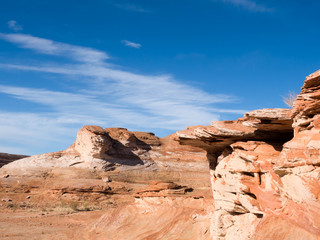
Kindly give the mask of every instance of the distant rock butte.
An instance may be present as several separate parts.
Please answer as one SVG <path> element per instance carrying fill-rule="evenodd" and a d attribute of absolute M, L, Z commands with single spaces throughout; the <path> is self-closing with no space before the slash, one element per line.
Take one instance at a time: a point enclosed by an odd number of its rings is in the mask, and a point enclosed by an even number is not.
<path fill-rule="evenodd" d="M 113 239 L 216 239 L 220 240 L 269 239 L 320 239 L 320 70 L 307 77 L 301 91 L 292 109 L 262 109 L 249 112 L 235 121 L 215 121 L 209 126 L 193 126 L 164 138 L 158 138 L 153 133 L 131 132 L 124 128 L 103 128 L 96 126 L 84 126 L 78 133 L 75 143 L 66 150 L 54 153 L 43 154 L 18 160 L 3 166 L 0 170 L 1 176 L 11 176 L 1 179 L 2 189 L 10 189 L 12 179 L 31 178 L 45 173 L 52 177 L 46 186 L 57 199 L 64 194 L 89 194 L 125 196 L 120 202 L 124 199 L 135 199 L 120 209 L 116 208 L 102 217 L 90 230 L 100 234 L 108 234 Z M 159 217 L 169 222 L 165 229 L 157 225 Z M 79 177 L 78 171 L 88 171 L 85 177 Z M 145 220 L 142 215 L 151 212 Z M 185 229 L 182 231 L 174 231 L 174 229 Z M 133 220 L 132 215 L 138 214 Z M 159 227 L 159 231 L 154 230 Z"/>
<path fill-rule="evenodd" d="M 0 167 L 16 160 L 28 157 L 29 156 L 23 155 L 10 154 L 6 153 L 0 153 Z"/>

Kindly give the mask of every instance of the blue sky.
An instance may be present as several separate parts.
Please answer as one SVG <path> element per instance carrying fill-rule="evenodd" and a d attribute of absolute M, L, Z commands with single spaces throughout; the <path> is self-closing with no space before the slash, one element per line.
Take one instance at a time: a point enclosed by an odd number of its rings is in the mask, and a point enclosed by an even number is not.
<path fill-rule="evenodd" d="M 320 2 L 315 0 L 271 0 L 267 1 L 241 0 L 96 0 L 87 1 L 16 0 L 1 2 L 0 13 L 0 152 L 35 154 L 66 149 L 74 140 L 78 129 L 87 124 L 93 124 L 105 127 L 125 127 L 130 130 L 151 131 L 162 137 L 191 125 L 209 125 L 212 120 L 229 120 L 241 117 L 244 112 L 261 108 L 286 107 L 281 99 L 290 91 L 299 92 L 305 76 L 320 68 L 319 45 L 320 34 L 318 12 Z"/>

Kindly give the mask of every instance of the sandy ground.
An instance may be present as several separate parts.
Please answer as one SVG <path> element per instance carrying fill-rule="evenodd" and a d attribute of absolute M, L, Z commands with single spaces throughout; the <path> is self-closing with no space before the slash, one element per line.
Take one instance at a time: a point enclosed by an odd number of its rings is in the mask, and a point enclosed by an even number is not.
<path fill-rule="evenodd" d="M 61 240 L 66 239 L 89 239 L 91 238 L 88 232 L 88 227 L 98 220 L 106 211 L 92 211 L 69 213 L 46 212 L 38 211 L 34 212 L 17 210 L 18 211 L 10 210 L 2 210 L 0 213 L 0 239 L 16 240 L 25 239 L 39 240 L 42 239 L 57 239 Z"/>

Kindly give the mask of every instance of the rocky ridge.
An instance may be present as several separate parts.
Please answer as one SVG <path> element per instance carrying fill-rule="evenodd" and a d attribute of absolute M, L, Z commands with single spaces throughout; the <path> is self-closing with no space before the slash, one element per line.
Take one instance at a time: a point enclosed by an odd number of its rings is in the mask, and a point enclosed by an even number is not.
<path fill-rule="evenodd" d="M 0 153 L 0 167 L 16 160 L 28 157 L 29 156 L 23 155 L 10 154 L 6 153 Z"/>
<path fill-rule="evenodd" d="M 212 239 L 227 240 L 240 239 L 320 239 L 320 159 L 320 71 L 307 77 L 301 91 L 292 109 L 262 109 L 249 112 L 236 121 L 215 121 L 209 126 L 195 126 L 161 139 L 151 133 L 131 132 L 123 128 L 111 128 L 103 129 L 97 126 L 85 126 L 79 131 L 76 141 L 67 150 L 25 158 L 1 167 L 0 174 L 7 177 L 0 179 L 3 191 L 10 192 L 11 188 L 28 190 L 36 197 L 45 194 L 51 202 L 69 198 L 78 200 L 87 199 L 102 202 L 111 200 L 119 205 L 103 215 L 94 225 L 90 226 L 90 231 L 102 236 L 93 239 L 102 239 L 107 234 L 112 239 Z M 24 184 L 16 184 L 23 179 Z M 166 221 L 167 227 L 161 228 Z"/>

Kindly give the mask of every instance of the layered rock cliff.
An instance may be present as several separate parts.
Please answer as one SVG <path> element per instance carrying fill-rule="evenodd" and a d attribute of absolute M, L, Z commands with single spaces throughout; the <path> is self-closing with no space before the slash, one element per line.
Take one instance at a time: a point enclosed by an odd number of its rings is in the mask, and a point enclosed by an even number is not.
<path fill-rule="evenodd" d="M 320 203 L 319 199 L 320 193 L 320 140 L 319 136 L 320 108 L 320 71 L 307 77 L 300 94 L 292 109 L 264 109 L 246 113 L 244 117 L 235 121 L 213 122 L 211 126 L 204 127 L 200 126 L 177 132 L 178 137 L 181 143 L 201 147 L 209 153 L 211 180 L 215 207 L 211 230 L 214 239 L 320 239 Z"/>
<path fill-rule="evenodd" d="M 13 189 L 23 189 L 33 193 L 33 199 L 46 199 L 53 204 L 64 199 L 73 199 L 81 202 L 85 199 L 102 203 L 111 201 L 116 205 L 86 230 L 97 235 L 90 235 L 90 239 L 120 239 L 217 239 L 221 240 L 248 239 L 320 239 L 320 80 L 320 71 L 307 77 L 301 91 L 292 109 L 262 109 L 246 113 L 243 118 L 233 121 L 217 121 L 208 126 L 194 126 L 164 138 L 158 138 L 153 133 L 131 132 L 123 128 L 109 128 L 105 129 L 95 126 L 85 126 L 79 131 L 76 141 L 67 150 L 25 158 L 6 165 L 0 171 L 2 176 L 0 194 L 7 194 Z"/>

